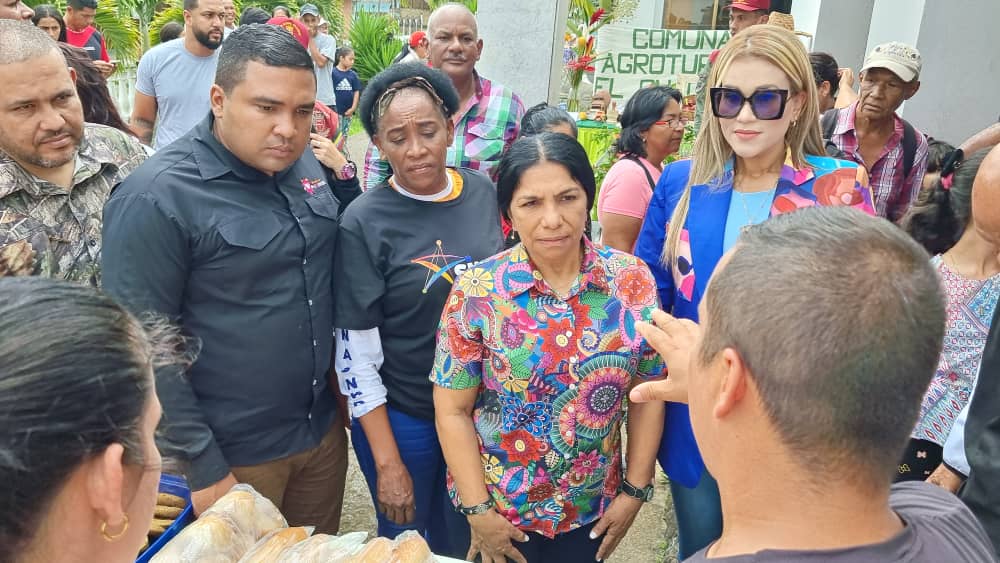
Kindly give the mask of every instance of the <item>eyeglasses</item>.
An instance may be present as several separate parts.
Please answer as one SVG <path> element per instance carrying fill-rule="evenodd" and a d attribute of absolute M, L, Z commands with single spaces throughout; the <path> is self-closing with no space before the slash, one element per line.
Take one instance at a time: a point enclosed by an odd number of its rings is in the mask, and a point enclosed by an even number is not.
<path fill-rule="evenodd" d="M 760 120 L 779 120 L 783 115 L 788 97 L 790 91 L 783 89 L 775 89 L 759 90 L 748 96 L 744 96 L 740 90 L 733 88 L 716 87 L 718 88 L 710 88 L 710 97 L 713 113 L 716 117 L 726 119 L 736 118 L 742 110 L 744 104 L 748 102 L 755 117 Z"/>
<path fill-rule="evenodd" d="M 653 122 L 653 125 L 666 126 L 675 129 L 679 127 L 684 127 L 690 122 L 686 119 L 681 117 L 677 117 L 670 120 L 660 120 Z"/>

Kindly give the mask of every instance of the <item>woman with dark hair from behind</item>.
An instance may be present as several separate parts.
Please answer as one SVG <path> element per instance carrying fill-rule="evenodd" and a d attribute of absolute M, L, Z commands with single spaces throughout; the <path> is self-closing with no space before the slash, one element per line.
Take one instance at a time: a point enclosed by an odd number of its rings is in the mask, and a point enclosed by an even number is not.
<path fill-rule="evenodd" d="M 829 53 L 819 52 L 811 52 L 809 56 L 817 88 L 817 95 L 820 114 L 834 108 L 837 98 L 839 83 L 839 67 L 837 62 Z"/>
<path fill-rule="evenodd" d="M 184 26 L 180 22 L 172 21 L 163 25 L 159 32 L 159 37 L 160 43 L 165 43 L 181 37 L 184 31 Z"/>
<path fill-rule="evenodd" d="M 928 150 L 927 169 L 923 178 L 922 183 L 921 192 L 932 189 L 941 176 L 942 169 L 949 156 L 955 151 L 956 147 L 947 142 L 932 138 L 928 138 Z"/>
<path fill-rule="evenodd" d="M 578 133 L 577 125 L 567 112 L 546 102 L 542 102 L 526 110 L 520 124 L 520 137 L 527 137 L 546 132 L 562 133 L 577 139 Z"/>
<path fill-rule="evenodd" d="M 932 262 L 939 272 L 948 304 L 946 335 L 938 367 L 923 400 L 919 418 L 901 463 L 897 481 L 924 480 L 942 463 L 944 445 L 956 417 L 965 406 L 976 384 L 980 361 L 1000 292 L 1000 250 L 995 243 L 982 236 L 983 229 L 977 227 L 971 204 L 975 178 L 984 159 L 992 147 L 976 152 L 964 161 L 952 175 L 940 178 L 930 189 L 923 191 L 915 204 L 901 222 L 901 226 L 933 255 Z"/>
<path fill-rule="evenodd" d="M 44 4 L 34 7 L 34 15 L 31 19 L 32 23 L 50 35 L 55 40 L 61 42 L 66 42 L 66 25 L 62 15 L 55 6 L 47 4 Z"/>
<path fill-rule="evenodd" d="M 74 284 L 35 277 L 0 278 L 0 500 L 0 552 L 2 561 L 43 561 L 56 563 L 85 560 L 118 563 L 132 562 L 145 541 L 156 503 L 161 461 L 153 436 L 162 412 L 155 392 L 153 369 L 171 357 L 160 355 L 162 329 L 145 330 L 138 320 L 111 299 L 90 288 Z"/>
<path fill-rule="evenodd" d="M 628 404 L 627 394 L 632 384 L 665 375 L 663 362 L 631 328 L 657 308 L 656 283 L 649 269 L 634 256 L 591 243 L 583 232 L 596 192 L 594 174 L 584 148 L 564 134 L 543 133 L 517 140 L 502 158 L 498 172 L 497 197 L 501 211 L 521 237 L 521 243 L 468 269 L 455 282 L 440 322 L 433 374 L 436 425 L 452 480 L 452 497 L 472 528 L 472 548 L 465 559 L 498 562 L 603 561 L 613 552 L 651 492 L 664 411 L 663 403 Z M 629 442 L 624 449 L 621 434 L 628 405 Z"/>
<path fill-rule="evenodd" d="M 89 123 L 94 123 L 112 127 L 133 136 L 135 135 L 120 116 L 108 89 L 106 80 L 94 64 L 85 50 L 63 43 L 58 44 L 68 64 L 76 72 L 76 87 L 84 112 L 84 120 Z"/>
<path fill-rule="evenodd" d="M 597 210 L 603 244 L 625 252 L 632 252 L 654 189 L 660 176 L 665 158 L 679 150 L 687 123 L 681 116 L 681 94 L 675 89 L 665 86 L 653 86 L 638 90 L 629 100 L 619 119 L 622 129 L 614 148 L 621 156 L 604 177 L 598 199 Z"/>
<path fill-rule="evenodd" d="M 239 20 L 241 26 L 256 23 L 265 24 L 272 16 L 264 10 L 256 6 L 252 6 L 247 8 L 243 11 Z"/>

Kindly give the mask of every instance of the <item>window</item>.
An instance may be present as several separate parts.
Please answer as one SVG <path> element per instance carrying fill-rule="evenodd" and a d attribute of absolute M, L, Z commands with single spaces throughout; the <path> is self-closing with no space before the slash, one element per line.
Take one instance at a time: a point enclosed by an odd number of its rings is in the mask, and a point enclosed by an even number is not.
<path fill-rule="evenodd" d="M 663 26 L 668 29 L 717 30 L 728 30 L 728 14 L 726 7 L 731 0 L 665 0 Z"/>

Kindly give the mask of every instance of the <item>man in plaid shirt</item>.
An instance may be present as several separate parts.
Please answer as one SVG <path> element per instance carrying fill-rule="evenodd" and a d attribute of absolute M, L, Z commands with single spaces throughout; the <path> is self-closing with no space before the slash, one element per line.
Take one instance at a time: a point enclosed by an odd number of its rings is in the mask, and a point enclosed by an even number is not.
<path fill-rule="evenodd" d="M 433 12 L 428 23 L 429 59 L 430 65 L 447 73 L 461 98 L 461 107 L 453 118 L 455 125 L 454 140 L 447 153 L 447 165 L 451 167 L 463 167 L 479 170 L 495 181 L 495 170 L 504 151 L 518 136 L 520 121 L 524 113 L 524 105 L 518 96 L 502 85 L 482 77 L 474 69 L 482 53 L 483 43 L 479 37 L 475 16 L 466 8 L 460 5 L 447 5 Z M 372 189 L 388 179 L 392 172 L 388 162 L 381 159 L 376 147 L 370 143 L 365 162 L 365 189 Z"/>
<path fill-rule="evenodd" d="M 876 214 L 897 222 L 907 211 L 918 195 L 927 164 L 928 144 L 925 136 L 896 114 L 899 107 L 916 93 L 920 85 L 921 56 L 916 49 L 902 43 L 892 42 L 875 47 L 866 58 L 860 74 L 860 97 L 855 104 L 837 111 L 835 125 L 827 143 L 842 152 L 839 157 L 855 161 L 868 169 Z M 909 136 L 912 158 L 908 163 L 906 145 Z"/>

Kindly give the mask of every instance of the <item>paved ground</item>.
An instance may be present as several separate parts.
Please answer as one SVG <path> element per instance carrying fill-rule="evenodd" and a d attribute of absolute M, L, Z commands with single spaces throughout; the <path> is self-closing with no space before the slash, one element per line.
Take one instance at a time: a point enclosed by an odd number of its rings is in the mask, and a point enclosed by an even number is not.
<path fill-rule="evenodd" d="M 673 563 L 677 561 L 676 554 L 675 522 L 666 479 L 661 473 L 657 480 L 654 500 L 641 510 L 628 534 L 608 561 L 612 563 Z M 376 529 L 376 524 L 372 502 L 363 477 L 352 453 L 348 473 L 341 532 L 367 531 L 374 536 Z M 358 133 L 348 138 L 347 150 L 362 175 L 364 156 L 369 141 L 365 133 Z M 670 540 L 666 537 L 670 529 Z"/>

